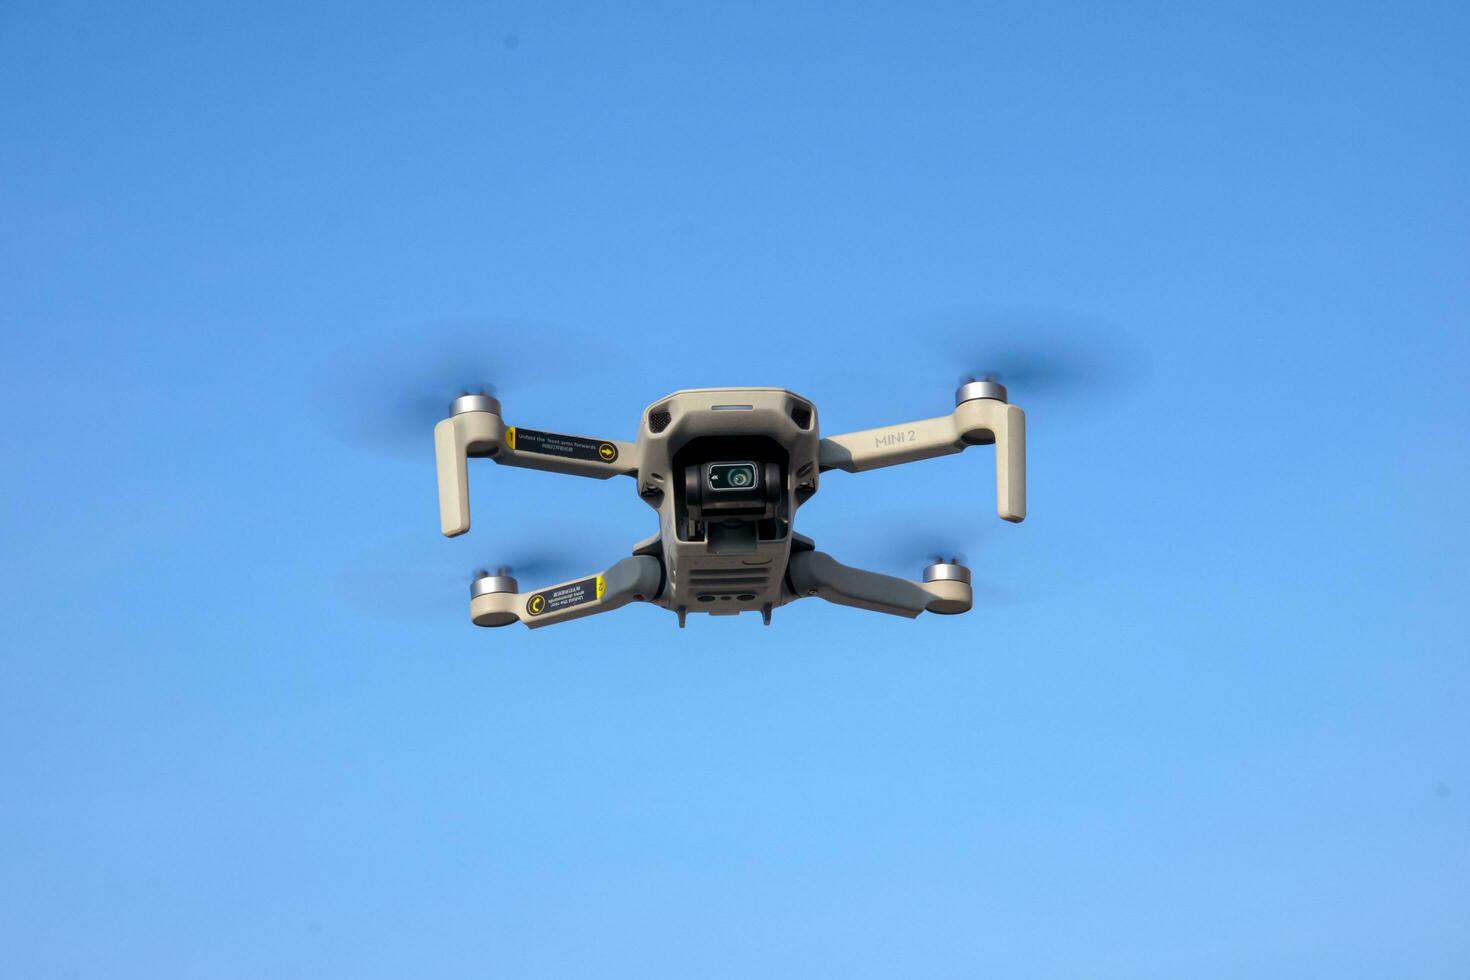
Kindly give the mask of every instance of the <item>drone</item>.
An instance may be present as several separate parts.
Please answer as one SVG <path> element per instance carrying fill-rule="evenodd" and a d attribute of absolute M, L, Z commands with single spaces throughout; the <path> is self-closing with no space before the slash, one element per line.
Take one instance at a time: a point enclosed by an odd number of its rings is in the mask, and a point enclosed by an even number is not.
<path fill-rule="evenodd" d="M 831 470 L 859 472 L 958 453 L 972 446 L 995 446 L 997 516 L 1013 524 L 1025 520 L 1025 415 L 997 380 L 969 380 L 956 389 L 954 410 L 948 415 L 821 438 L 812 401 L 782 388 L 708 388 L 676 391 L 643 411 L 636 442 L 561 434 L 505 425 L 499 400 L 490 394 L 461 394 L 434 429 L 441 531 L 450 538 L 470 529 L 468 459 L 488 458 L 499 464 L 596 479 L 632 476 L 640 498 L 659 513 L 659 532 L 633 546 L 632 553 L 601 572 L 525 593 L 508 568 L 478 574 L 470 588 L 470 619 L 478 627 L 498 627 L 520 622 L 533 629 L 608 612 L 639 601 L 675 612 L 682 629 L 690 612 L 724 616 L 756 611 L 769 626 L 773 610 L 804 597 L 912 619 L 925 612 L 949 616 L 969 611 L 973 603 L 971 572 L 958 558 L 933 560 L 919 582 L 843 565 L 793 529 L 798 509 L 817 493 L 821 474 Z"/>

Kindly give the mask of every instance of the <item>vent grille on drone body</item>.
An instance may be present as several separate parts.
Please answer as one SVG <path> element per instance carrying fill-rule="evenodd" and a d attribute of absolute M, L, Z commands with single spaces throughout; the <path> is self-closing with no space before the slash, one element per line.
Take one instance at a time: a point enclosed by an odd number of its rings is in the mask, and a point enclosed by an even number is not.
<path fill-rule="evenodd" d="M 671 424 L 672 417 L 666 406 L 662 406 L 648 413 L 648 423 L 649 429 L 654 435 L 662 432 Z"/>
<path fill-rule="evenodd" d="M 770 579 L 771 573 L 769 569 L 759 568 L 729 568 L 727 569 L 693 569 L 688 572 L 688 583 L 691 587 L 706 591 L 727 591 L 758 592 L 764 590 Z"/>

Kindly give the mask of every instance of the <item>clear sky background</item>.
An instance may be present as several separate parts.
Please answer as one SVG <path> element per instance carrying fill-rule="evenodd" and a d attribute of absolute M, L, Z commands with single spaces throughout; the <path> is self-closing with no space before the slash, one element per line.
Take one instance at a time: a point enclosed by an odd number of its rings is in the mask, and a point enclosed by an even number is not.
<path fill-rule="evenodd" d="M 1470 665 L 1467 661 L 1470 311 L 1470 17 L 1464 4 L 89 4 L 8 2 L 0 12 L 0 616 L 0 974 L 9 977 L 1456 977 L 1470 972 Z M 398 454 L 366 446 L 386 408 L 445 358 L 494 358 L 511 423 L 631 439 L 641 408 L 679 386 L 785 385 L 816 399 L 827 433 L 949 411 L 957 330 L 989 343 L 1049 330 L 1129 351 L 1116 384 L 1076 397 L 1012 389 L 1029 414 L 1031 519 L 1015 528 L 993 518 L 993 465 L 983 451 L 862 476 L 831 473 L 798 526 L 839 558 L 914 576 L 934 527 L 968 552 L 988 600 L 967 617 L 904 621 L 807 601 L 759 618 L 690 620 L 645 605 L 544 631 L 473 629 L 465 616 L 464 572 L 513 552 L 570 551 L 576 573 L 605 567 L 656 526 L 632 487 L 477 465 L 474 530 L 453 542 L 438 537 L 430 433 Z"/>

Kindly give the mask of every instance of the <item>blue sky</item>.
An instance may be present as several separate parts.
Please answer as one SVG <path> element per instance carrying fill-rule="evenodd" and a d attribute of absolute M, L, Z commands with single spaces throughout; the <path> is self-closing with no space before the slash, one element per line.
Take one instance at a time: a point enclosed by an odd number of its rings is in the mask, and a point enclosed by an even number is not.
<path fill-rule="evenodd" d="M 469 5 L 8 3 L 0 14 L 0 322 L 4 653 L 0 655 L 0 974 L 30 977 L 768 976 L 1463 977 L 1470 966 L 1470 666 L 1466 660 L 1470 263 L 1470 14 L 1459 4 Z M 478 631 L 465 622 L 462 573 L 512 551 L 570 550 L 585 571 L 604 567 L 656 526 L 627 481 L 600 484 L 482 465 L 472 473 L 476 526 L 464 539 L 437 537 L 430 435 L 404 455 L 371 451 L 347 429 L 384 411 L 383 378 L 445 356 L 492 357 L 519 381 L 504 392 L 508 419 L 531 427 L 631 438 L 639 409 L 678 386 L 784 384 L 815 399 L 829 433 L 946 412 L 961 370 L 942 343 L 960 324 L 1000 332 L 1058 329 L 1132 353 L 1117 385 L 1074 398 L 1011 392 L 1029 414 L 1031 519 L 1015 528 L 994 520 L 991 463 L 979 453 L 824 482 L 799 528 L 853 563 L 937 524 L 963 542 L 993 600 L 965 617 L 898 620 L 807 602 L 758 618 L 675 620 L 648 606 L 543 631 Z"/>

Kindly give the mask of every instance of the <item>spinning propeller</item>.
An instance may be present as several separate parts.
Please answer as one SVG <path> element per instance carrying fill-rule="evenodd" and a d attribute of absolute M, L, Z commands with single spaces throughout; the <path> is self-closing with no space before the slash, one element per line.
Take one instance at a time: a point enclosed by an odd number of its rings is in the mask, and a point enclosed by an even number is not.
<path fill-rule="evenodd" d="M 474 559 L 467 560 L 469 548 L 436 541 L 432 536 L 416 535 L 397 538 L 347 563 L 340 572 L 340 594 L 366 613 L 393 619 L 412 620 L 437 619 L 447 621 L 462 613 L 473 585 L 482 579 L 495 576 L 514 577 L 522 587 L 539 587 L 573 579 L 586 565 L 586 545 L 603 546 L 609 558 L 618 557 L 627 547 L 592 528 L 567 527 L 563 524 L 557 527 L 557 541 L 547 542 L 545 536 L 518 535 L 502 545 L 477 544 L 472 551 L 483 560 L 480 568 L 466 574 Z M 494 556 L 498 561 L 483 561 L 485 556 Z"/>
<path fill-rule="evenodd" d="M 390 457 L 420 462 L 433 456 L 431 434 L 436 423 L 447 415 L 451 401 L 465 394 L 500 396 L 503 391 L 518 392 L 552 384 L 575 386 L 579 377 L 606 370 L 611 354 L 586 337 L 570 335 L 546 324 L 496 319 L 441 322 L 385 336 L 364 336 L 353 348 L 343 351 L 325 371 L 318 387 L 318 412 L 326 429 L 343 443 Z"/>
<path fill-rule="evenodd" d="M 961 366 L 960 385 L 981 380 L 1005 385 L 1030 411 L 1033 405 L 1099 408 L 1111 396 L 1138 388 L 1149 375 L 1146 353 L 1115 326 L 1067 315 L 999 313 L 972 317 L 942 319 L 933 326 L 934 347 L 948 362 Z"/>
<path fill-rule="evenodd" d="M 858 539 L 843 542 L 839 550 L 844 557 L 851 556 L 884 572 L 910 579 L 922 567 L 927 578 L 959 577 L 968 582 L 976 571 L 983 583 L 976 586 L 976 602 L 994 603 L 1004 601 L 1004 595 L 998 590 L 983 584 L 986 570 L 983 563 L 986 539 L 994 540 L 989 531 L 980 531 L 982 518 L 972 512 L 954 508 L 935 508 L 916 514 L 909 510 L 882 513 L 870 526 L 883 529 L 866 533 Z M 956 568 L 964 570 L 964 575 L 947 570 Z M 971 561 L 981 562 L 977 569 Z"/>

